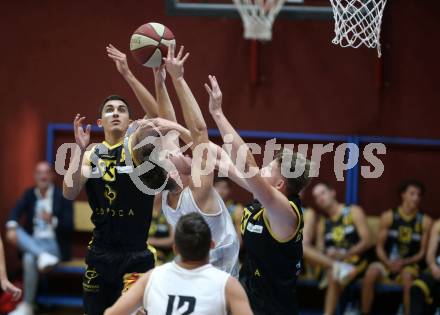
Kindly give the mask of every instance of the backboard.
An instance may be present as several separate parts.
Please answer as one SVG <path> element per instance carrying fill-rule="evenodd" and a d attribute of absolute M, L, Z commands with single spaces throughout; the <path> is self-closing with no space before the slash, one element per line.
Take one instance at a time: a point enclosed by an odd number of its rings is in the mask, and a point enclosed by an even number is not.
<path fill-rule="evenodd" d="M 232 0 L 164 0 L 166 5 L 167 15 L 198 16 L 216 16 L 236 18 L 240 17 Z M 329 20 L 333 18 L 333 12 L 328 0 L 287 0 L 285 4 L 280 12 L 279 17 L 282 18 L 304 20 Z"/>

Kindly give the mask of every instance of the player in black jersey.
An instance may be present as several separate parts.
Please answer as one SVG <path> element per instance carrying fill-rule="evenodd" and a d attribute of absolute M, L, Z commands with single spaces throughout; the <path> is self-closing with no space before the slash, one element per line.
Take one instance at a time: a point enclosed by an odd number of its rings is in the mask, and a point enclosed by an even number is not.
<path fill-rule="evenodd" d="M 362 314 L 370 314 L 374 296 L 374 286 L 376 282 L 386 279 L 394 280 L 403 286 L 403 302 L 405 315 L 409 315 L 410 290 L 413 280 L 418 276 L 419 268 L 419 264 L 424 258 L 429 237 L 429 233 L 432 221 L 427 215 L 422 213 L 419 209 L 421 198 L 424 192 L 424 187 L 422 183 L 414 180 L 403 182 L 399 191 L 402 201 L 401 205 L 394 209 L 389 210 L 382 214 L 380 221 L 380 228 L 376 248 L 376 254 L 380 261 L 370 264 L 363 280 L 362 295 Z"/>
<path fill-rule="evenodd" d="M 74 130 L 77 147 L 73 153 L 68 170 L 64 178 L 63 187 L 65 197 L 72 200 L 77 197 L 84 185 L 85 187 L 92 212 L 92 221 L 95 226 L 92 240 L 89 245 L 86 259 L 87 267 L 83 284 L 85 314 L 90 315 L 100 315 L 117 300 L 123 289 L 123 277 L 133 273 L 143 273 L 154 267 L 154 257 L 147 247 L 147 240 L 151 219 L 154 196 L 146 194 L 137 188 L 130 177 L 135 170 L 134 166 L 148 159 L 152 148 L 146 146 L 133 151 L 134 147 L 147 136 L 155 136 L 154 132 L 146 126 L 139 128 L 129 137 L 125 135 L 131 121 L 127 102 L 119 96 L 110 96 L 103 103 L 97 124 L 104 129 L 105 141 L 88 149 L 90 138 L 90 125 L 84 130 L 82 126 L 85 117 L 76 116 L 74 122 Z M 165 175 L 163 169 L 157 167 L 140 176 L 141 180 L 150 187 L 162 185 Z M 133 162 L 125 160 L 128 153 L 133 158 Z"/>
<path fill-rule="evenodd" d="M 420 278 L 414 281 L 411 291 L 410 314 L 413 315 L 434 315 L 437 308 L 440 308 L 440 220 L 437 220 L 433 226 L 431 233 L 426 257 L 426 261 L 429 268 L 426 272 L 422 274 Z"/>
<path fill-rule="evenodd" d="M 296 279 L 301 270 L 303 218 L 299 196 L 300 191 L 305 188 L 309 181 L 310 161 L 286 148 L 278 154 L 274 160 L 266 167 L 260 171 L 250 150 L 223 114 L 220 102 L 212 102 L 209 109 L 223 137 L 227 135 L 232 135 L 232 155 L 236 155 L 240 147 L 245 149 L 245 167 L 255 175 L 244 179 L 248 189 L 257 198 L 244 209 L 241 225 L 241 230 L 246 253 L 240 274 L 240 280 L 244 287 L 249 298 L 253 312 L 257 315 L 293 315 L 298 314 L 298 310 L 296 298 Z M 210 76 L 212 90 L 206 85 L 208 93 L 221 94 L 218 84 L 215 77 Z M 299 176 L 289 176 L 297 164 L 303 170 Z"/>
<path fill-rule="evenodd" d="M 336 198 L 336 194 L 335 190 L 325 183 L 319 183 L 313 187 L 313 195 L 316 203 L 319 208 L 324 211 L 327 216 L 321 223 L 318 229 L 318 247 L 323 248 L 327 256 L 334 260 L 354 265 L 355 267 L 344 283 L 338 280 L 331 270 L 327 270 L 326 275 L 328 282 L 325 299 L 324 312 L 325 315 L 330 315 L 335 313 L 339 298 L 348 283 L 363 273 L 367 266 L 367 261 L 365 257 L 365 252 L 370 246 L 370 237 L 364 212 L 359 206 L 355 205 L 347 206 L 338 202 Z"/>

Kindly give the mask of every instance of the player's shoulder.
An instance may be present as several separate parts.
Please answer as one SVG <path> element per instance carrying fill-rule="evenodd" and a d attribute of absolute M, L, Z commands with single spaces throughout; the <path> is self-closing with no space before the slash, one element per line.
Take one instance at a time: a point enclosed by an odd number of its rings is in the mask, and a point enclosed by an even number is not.
<path fill-rule="evenodd" d="M 357 216 L 364 215 L 364 211 L 362 207 L 356 204 L 353 204 L 349 206 L 350 213 L 355 216 Z"/>
<path fill-rule="evenodd" d="M 391 224 L 393 221 L 394 214 L 394 210 L 393 209 L 389 209 L 385 211 L 380 215 L 380 219 L 383 224 Z"/>

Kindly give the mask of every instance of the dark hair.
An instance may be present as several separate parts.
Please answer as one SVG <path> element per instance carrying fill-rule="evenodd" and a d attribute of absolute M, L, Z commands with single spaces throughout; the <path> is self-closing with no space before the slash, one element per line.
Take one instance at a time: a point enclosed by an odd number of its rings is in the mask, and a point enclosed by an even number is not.
<path fill-rule="evenodd" d="M 176 248 L 183 260 L 190 261 L 200 261 L 206 259 L 209 255 L 211 244 L 211 231 L 208 225 L 202 216 L 197 213 L 191 213 L 181 217 L 176 226 L 174 239 Z"/>
<path fill-rule="evenodd" d="M 424 195 L 425 191 L 425 187 L 423 183 L 421 181 L 414 179 L 408 179 L 401 183 L 398 190 L 399 194 L 400 195 L 405 192 L 406 192 L 409 187 L 415 187 L 419 189 L 421 193 L 421 195 Z"/>
<path fill-rule="evenodd" d="M 150 170 L 139 176 L 140 180 L 150 189 L 159 189 L 164 183 L 167 179 L 168 175 L 166 170 L 153 161 L 155 160 L 150 158 L 155 148 L 155 144 L 149 143 L 135 150 L 140 150 L 138 157 L 140 157 L 139 164 L 148 161 L 154 164 L 154 167 Z M 166 190 L 174 190 L 177 186 L 176 182 L 173 179 L 169 178 L 165 187 Z M 159 137 L 159 133 L 155 130 L 153 128 L 148 136 Z"/>
<path fill-rule="evenodd" d="M 127 106 L 128 114 L 130 118 L 130 107 L 127 101 L 122 97 L 118 95 L 109 95 L 102 103 L 100 107 L 99 116 L 100 117 L 102 116 L 102 112 L 104 108 L 104 107 L 108 101 L 116 100 L 121 101 Z"/>
<path fill-rule="evenodd" d="M 214 184 L 216 183 L 223 182 L 227 183 L 229 185 L 231 184 L 231 180 L 227 177 L 221 177 L 217 175 L 217 176 L 214 177 Z"/>
<path fill-rule="evenodd" d="M 287 180 L 287 196 L 293 196 L 297 195 L 310 183 L 311 161 L 305 158 L 303 155 L 288 148 L 285 147 L 277 153 L 275 157 L 281 169 L 281 173 L 284 177 L 283 173 L 293 172 L 297 164 L 303 164 L 304 169 L 303 173 L 299 176 L 290 178 L 286 178 Z M 282 162 L 286 159 L 290 159 L 290 163 Z"/>

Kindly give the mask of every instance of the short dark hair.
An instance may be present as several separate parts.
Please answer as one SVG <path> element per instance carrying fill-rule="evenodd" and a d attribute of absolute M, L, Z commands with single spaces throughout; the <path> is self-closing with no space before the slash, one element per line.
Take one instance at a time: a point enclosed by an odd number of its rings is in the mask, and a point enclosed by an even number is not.
<path fill-rule="evenodd" d="M 162 167 L 156 163 L 151 157 L 151 155 L 155 148 L 155 144 L 149 143 L 135 150 L 140 150 L 139 155 L 140 159 L 139 163 L 143 164 L 146 160 L 155 165 L 152 169 L 146 172 L 139 176 L 140 180 L 150 189 L 158 189 L 167 181 L 165 188 L 167 190 L 173 190 L 177 187 L 177 183 L 173 179 L 169 178 L 167 171 Z M 159 137 L 160 135 L 157 130 L 154 129 L 153 128 L 148 136 Z"/>
<path fill-rule="evenodd" d="M 421 193 L 421 195 L 424 195 L 425 191 L 425 185 L 420 181 L 416 179 L 409 179 L 404 181 L 400 184 L 398 192 L 400 196 L 404 191 L 405 193 L 410 186 L 415 187 L 419 189 Z"/>
<path fill-rule="evenodd" d="M 108 101 L 116 100 L 121 101 L 127 106 L 127 108 L 129 116 L 130 116 L 130 107 L 127 101 L 122 97 L 118 95 L 109 95 L 109 96 L 105 98 L 100 107 L 99 116 L 100 118 L 102 115 L 102 114 L 104 107 Z"/>
<path fill-rule="evenodd" d="M 216 183 L 223 182 L 227 183 L 229 185 L 231 184 L 231 180 L 227 177 L 219 176 L 218 175 L 214 177 L 214 184 Z"/>
<path fill-rule="evenodd" d="M 205 259 L 209 256 L 209 252 L 211 247 L 211 231 L 208 225 L 202 216 L 197 213 L 191 213 L 181 217 L 178 222 L 175 229 L 175 235 L 174 239 L 176 248 L 183 260 L 190 261 L 200 261 Z"/>
<path fill-rule="evenodd" d="M 283 170 L 287 172 L 291 172 L 294 171 L 297 164 L 303 164 L 304 168 L 304 172 L 300 176 L 292 178 L 287 178 L 287 195 L 289 196 L 293 195 L 294 196 L 299 194 L 301 190 L 305 188 L 309 184 L 311 179 L 310 174 L 312 165 L 310 160 L 306 159 L 303 155 L 288 148 L 285 147 L 277 153 L 275 157 L 281 170 L 281 174 L 283 174 Z M 283 163 L 283 160 L 287 158 L 291 158 L 290 164 Z"/>

